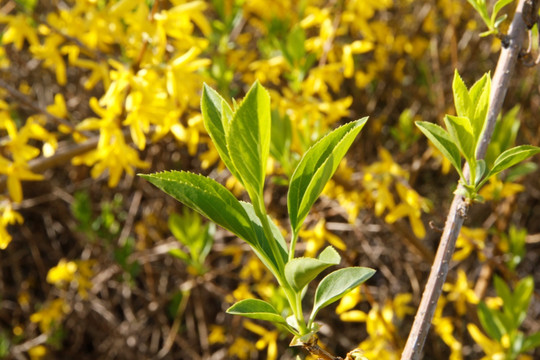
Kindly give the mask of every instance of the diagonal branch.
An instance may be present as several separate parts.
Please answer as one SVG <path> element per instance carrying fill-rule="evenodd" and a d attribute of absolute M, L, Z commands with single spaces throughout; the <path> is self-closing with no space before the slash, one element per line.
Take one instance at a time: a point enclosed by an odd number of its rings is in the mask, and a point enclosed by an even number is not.
<path fill-rule="evenodd" d="M 420 359 L 427 334 L 445 281 L 448 273 L 449 264 L 453 255 L 456 241 L 468 211 L 468 206 L 461 195 L 456 195 L 453 200 L 437 252 L 412 328 L 400 360 L 415 360 Z M 503 46 L 492 82 L 490 98 L 490 105 L 487 117 L 487 124 L 477 149 L 477 159 L 483 158 L 490 142 L 496 121 L 501 109 L 516 62 L 521 49 L 526 28 L 522 16 L 524 4 L 529 0 L 520 0 L 517 7 L 514 18 L 510 26 L 507 41 L 503 42 Z M 468 172 L 467 167 L 464 172 Z"/>

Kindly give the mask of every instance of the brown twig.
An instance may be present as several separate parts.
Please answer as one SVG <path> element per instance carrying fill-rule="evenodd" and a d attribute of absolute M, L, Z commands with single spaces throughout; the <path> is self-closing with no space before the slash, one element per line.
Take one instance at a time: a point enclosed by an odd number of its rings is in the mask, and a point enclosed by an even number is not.
<path fill-rule="evenodd" d="M 54 115 L 34 103 L 32 100 L 2 79 L 0 79 L 0 88 L 4 89 L 16 100 L 22 105 L 34 111 L 42 114 L 46 116 L 51 120 L 59 125 L 63 125 L 69 128 L 73 131 L 76 132 L 75 126 L 64 119 Z"/>
<path fill-rule="evenodd" d="M 448 269 L 455 247 L 455 243 L 466 216 L 468 207 L 461 195 L 455 195 L 447 219 L 444 230 L 435 259 L 410 333 L 404 350 L 401 357 L 402 360 L 415 360 L 420 358 L 426 337 L 429 330 L 436 306 L 448 273 Z M 508 46 L 502 49 L 492 83 L 486 127 L 479 144 L 476 155 L 479 160 L 484 157 L 493 132 L 497 117 L 500 112 L 516 62 L 521 49 L 526 28 L 521 13 L 526 0 L 520 0 L 518 4 L 514 18 L 509 28 L 508 41 Z"/>

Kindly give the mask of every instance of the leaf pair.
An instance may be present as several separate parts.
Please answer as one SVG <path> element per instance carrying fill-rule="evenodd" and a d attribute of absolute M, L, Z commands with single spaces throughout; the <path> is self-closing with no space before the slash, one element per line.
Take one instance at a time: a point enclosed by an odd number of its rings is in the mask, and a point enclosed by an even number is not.
<path fill-rule="evenodd" d="M 321 280 L 315 293 L 314 304 L 308 328 L 313 322 L 319 310 L 331 304 L 340 299 L 348 292 L 367 280 L 374 274 L 375 270 L 361 267 L 349 267 L 334 271 Z M 271 322 L 285 326 L 292 333 L 296 335 L 305 335 L 300 333 L 283 318 L 272 305 L 262 300 L 256 299 L 247 299 L 236 303 L 226 311 L 229 313 L 239 315 L 255 319 L 271 321 Z"/>
<path fill-rule="evenodd" d="M 270 100 L 269 94 L 257 81 L 247 93 L 242 103 L 234 112 L 223 98 L 214 90 L 205 84 L 201 101 L 201 108 L 204 124 L 221 158 L 227 167 L 246 189 L 252 201 L 256 201 L 262 194 L 265 178 L 265 171 L 269 153 L 271 125 Z"/>

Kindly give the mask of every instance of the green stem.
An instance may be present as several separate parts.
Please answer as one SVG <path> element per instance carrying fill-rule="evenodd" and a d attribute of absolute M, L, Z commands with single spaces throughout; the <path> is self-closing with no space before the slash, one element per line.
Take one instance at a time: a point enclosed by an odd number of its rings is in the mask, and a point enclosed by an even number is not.
<path fill-rule="evenodd" d="M 293 231 L 289 248 L 289 252 L 288 259 L 289 261 L 293 259 L 295 254 L 295 249 L 298 238 L 298 233 L 297 233 Z"/>

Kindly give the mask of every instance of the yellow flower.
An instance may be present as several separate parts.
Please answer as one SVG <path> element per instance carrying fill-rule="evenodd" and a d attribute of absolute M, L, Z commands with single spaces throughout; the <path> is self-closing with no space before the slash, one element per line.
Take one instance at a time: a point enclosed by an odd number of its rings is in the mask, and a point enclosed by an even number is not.
<path fill-rule="evenodd" d="M 408 217 L 414 233 L 418 238 L 423 238 L 425 235 L 425 228 L 421 220 L 422 211 L 426 212 L 429 211 L 429 207 L 428 202 L 412 189 L 404 185 L 400 182 L 396 182 L 396 188 L 399 196 L 402 202 L 399 204 L 386 215 L 385 221 L 391 224 L 400 218 L 406 216 Z"/>
<path fill-rule="evenodd" d="M 503 182 L 496 176 L 492 176 L 487 184 L 481 189 L 479 193 L 486 201 L 490 200 L 499 201 L 502 199 L 509 197 L 521 192 L 525 189 L 523 185 L 510 182 Z"/>
<path fill-rule="evenodd" d="M 502 360 L 506 358 L 505 351 L 500 343 L 491 339 L 484 335 L 476 325 L 471 323 L 466 326 L 471 336 L 474 340 L 482 349 L 486 355 L 479 360 Z"/>
<path fill-rule="evenodd" d="M 66 261 L 65 259 L 61 259 L 57 265 L 49 270 L 46 278 L 48 282 L 57 286 L 60 287 L 67 283 L 71 284 L 72 283 L 76 286 L 79 294 L 83 299 L 87 297 L 88 291 L 92 286 L 91 278 L 93 275 L 92 267 L 96 261 L 92 260 Z"/>
<path fill-rule="evenodd" d="M 38 345 L 33 347 L 28 350 L 28 355 L 30 356 L 30 360 L 40 360 L 46 357 L 47 353 L 48 353 L 47 348 L 43 345 Z"/>
<path fill-rule="evenodd" d="M 471 229 L 463 226 L 456 242 L 456 250 L 452 258 L 455 261 L 461 261 L 467 258 L 471 254 L 473 250 L 478 250 L 478 256 L 481 261 L 485 259 L 485 257 L 482 252 L 485 247 L 485 240 L 487 236 L 487 231 L 481 228 L 475 229 Z"/>
<path fill-rule="evenodd" d="M 455 284 L 447 283 L 443 284 L 443 290 L 448 292 L 447 299 L 455 303 L 456 310 L 459 315 L 464 315 L 466 312 L 466 303 L 477 304 L 479 301 L 467 279 L 466 273 L 461 269 L 459 269 L 457 278 Z"/>
<path fill-rule="evenodd" d="M 222 344 L 226 342 L 225 328 L 223 326 L 215 325 L 211 325 L 210 328 L 210 333 L 208 337 L 208 340 L 210 344 Z"/>
<path fill-rule="evenodd" d="M 277 345 L 278 331 L 274 330 L 270 331 L 250 321 L 244 321 L 244 327 L 249 330 L 261 336 L 261 338 L 256 342 L 255 346 L 258 350 L 262 350 L 267 348 L 267 360 L 277 360 Z"/>
<path fill-rule="evenodd" d="M 325 226 L 326 223 L 324 219 L 320 219 L 317 223 L 313 229 L 307 230 L 301 230 L 299 235 L 303 238 L 306 244 L 305 256 L 310 257 L 315 257 L 320 249 L 324 246 L 326 242 L 330 243 L 333 246 L 340 250 L 346 250 L 346 244 L 339 237 L 332 233 L 327 230 Z"/>
<path fill-rule="evenodd" d="M 228 352 L 229 356 L 233 357 L 234 356 L 238 357 L 241 360 L 246 360 L 251 358 L 253 354 L 256 350 L 255 346 L 249 341 L 241 337 L 237 337 L 231 346 L 229 347 Z"/>
<path fill-rule="evenodd" d="M 7 231 L 7 226 L 10 225 L 17 224 L 15 223 L 22 224 L 23 222 L 23 217 L 17 211 L 13 210 L 11 203 L 6 201 L 7 202 L 0 202 L 0 250 L 6 249 L 10 242 L 11 242 L 12 238 Z"/>
<path fill-rule="evenodd" d="M 11 43 L 13 43 L 16 49 L 21 51 L 25 40 L 27 40 L 30 45 L 39 45 L 39 41 L 37 35 L 36 30 L 30 23 L 31 19 L 26 14 L 19 12 L 16 16 L 0 15 L 0 23 L 7 23 L 7 27 L 2 36 L 2 44 L 5 45 Z"/>
<path fill-rule="evenodd" d="M 35 323 L 39 323 L 39 326 L 42 333 L 47 333 L 54 327 L 59 326 L 63 319 L 71 310 L 68 304 L 65 303 L 64 299 L 59 298 L 47 303 L 40 311 L 33 313 L 30 317 L 30 321 Z"/>

